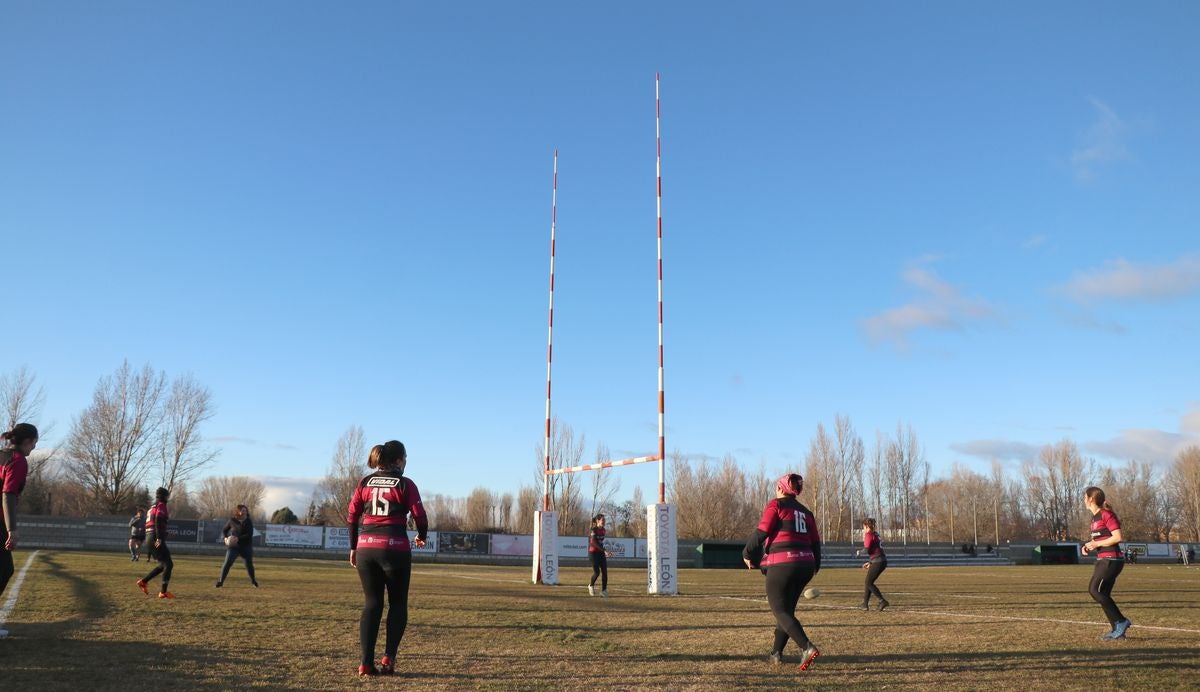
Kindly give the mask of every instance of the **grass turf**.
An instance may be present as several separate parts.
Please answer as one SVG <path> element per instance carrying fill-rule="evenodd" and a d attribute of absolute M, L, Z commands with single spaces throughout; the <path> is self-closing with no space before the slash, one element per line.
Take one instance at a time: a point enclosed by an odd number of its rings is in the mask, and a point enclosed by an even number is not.
<path fill-rule="evenodd" d="M 355 571 L 344 562 L 265 559 L 255 562 L 262 589 L 252 589 L 239 562 L 222 589 L 213 588 L 221 559 L 179 556 L 171 586 L 177 600 L 145 598 L 133 584 L 150 566 L 119 555 L 42 550 L 34 560 L 6 625 L 12 635 L 0 641 L 0 678 L 5 689 L 330 689 L 396 687 L 431 689 L 669 688 L 674 689 L 886 687 L 976 689 L 1054 686 L 1061 689 L 1105 687 L 1167 688 L 1200 686 L 1200 567 L 1127 565 L 1113 595 L 1134 626 L 1124 642 L 1099 642 L 1108 625 L 1086 592 L 1091 566 L 888 569 L 878 583 L 893 605 L 885 612 L 860 610 L 862 570 L 826 569 L 812 582 L 824 592 L 819 599 L 801 602 L 798 615 L 822 654 L 809 671 L 797 673 L 798 651 L 792 644 L 781 667 L 766 664 L 773 628 L 758 571 L 681 570 L 679 597 L 648 597 L 643 569 L 611 569 L 608 599 L 587 597 L 588 568 L 564 568 L 559 587 L 531 586 L 528 568 L 415 564 L 410 595 L 410 618 L 394 678 L 357 680 L 357 621 L 363 598 Z M 14 556 L 19 571 L 29 553 L 19 550 Z"/>

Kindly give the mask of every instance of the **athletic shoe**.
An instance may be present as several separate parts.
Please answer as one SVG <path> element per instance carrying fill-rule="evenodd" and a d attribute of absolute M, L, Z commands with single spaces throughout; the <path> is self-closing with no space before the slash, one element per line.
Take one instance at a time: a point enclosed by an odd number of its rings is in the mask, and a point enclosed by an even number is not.
<path fill-rule="evenodd" d="M 589 596 L 594 596 L 595 594 L 594 590 L 594 586 L 590 585 L 589 584 L 588 589 Z"/>
<path fill-rule="evenodd" d="M 884 610 L 890 605 L 888 601 L 885 599 L 880 601 L 878 608 L 879 612 Z"/>
<path fill-rule="evenodd" d="M 803 651 L 799 671 L 805 671 L 810 667 L 812 663 L 820 654 L 819 650 L 810 642 L 807 648 Z"/>
<path fill-rule="evenodd" d="M 148 584 L 144 579 L 139 579 L 136 581 L 136 585 L 144 594 L 149 595 L 148 590 Z"/>
<path fill-rule="evenodd" d="M 253 580 L 252 581 L 252 586 L 255 588 L 259 588 L 259 585 L 257 581 Z"/>
<path fill-rule="evenodd" d="M 171 592 L 167 591 L 168 592 L 161 592 L 157 595 L 159 599 L 174 599 L 175 597 Z"/>
<path fill-rule="evenodd" d="M 864 610 L 865 611 L 869 611 L 870 609 L 868 602 L 864 602 L 860 605 L 860 609 Z"/>
<path fill-rule="evenodd" d="M 1115 629 L 1103 635 L 1101 635 L 1100 640 L 1105 641 L 1112 640 L 1116 638 Z"/>
<path fill-rule="evenodd" d="M 605 598 L 609 597 L 608 596 L 607 590 L 602 590 L 601 593 L 601 597 Z"/>
<path fill-rule="evenodd" d="M 1124 637 L 1128 629 L 1132 626 L 1132 622 L 1127 618 L 1115 624 L 1113 631 L 1113 639 L 1119 639 Z"/>
<path fill-rule="evenodd" d="M 360 665 L 357 670 L 358 677 L 367 677 L 379 675 L 379 670 L 373 665 Z"/>
<path fill-rule="evenodd" d="M 216 587 L 214 588 L 222 588 L 223 584 L 223 582 L 221 581 L 217 581 L 214 586 Z"/>
<path fill-rule="evenodd" d="M 394 675 L 394 663 L 393 659 L 385 655 L 381 660 L 379 668 L 379 675 Z"/>
<path fill-rule="evenodd" d="M 771 652 L 768 657 L 768 662 L 773 665 L 777 666 L 782 664 L 782 652 Z"/>

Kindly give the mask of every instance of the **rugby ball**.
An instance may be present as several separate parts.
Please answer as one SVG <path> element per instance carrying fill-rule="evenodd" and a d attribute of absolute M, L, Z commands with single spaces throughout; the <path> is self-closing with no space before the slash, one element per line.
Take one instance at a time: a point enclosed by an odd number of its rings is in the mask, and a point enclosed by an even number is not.
<path fill-rule="evenodd" d="M 816 588 L 807 588 L 803 593 L 803 597 L 807 599 L 815 599 L 821 595 L 821 591 Z"/>
<path fill-rule="evenodd" d="M 236 535 L 230 535 L 224 539 L 224 544 L 228 547 L 232 548 L 238 546 L 238 539 Z"/>

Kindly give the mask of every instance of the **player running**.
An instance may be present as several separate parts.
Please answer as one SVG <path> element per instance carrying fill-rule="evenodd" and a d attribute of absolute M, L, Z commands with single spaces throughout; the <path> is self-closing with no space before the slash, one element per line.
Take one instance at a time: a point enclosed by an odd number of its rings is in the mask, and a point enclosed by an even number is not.
<path fill-rule="evenodd" d="M 215 584 L 215 588 L 221 588 L 226 577 L 232 565 L 239 556 L 243 559 L 249 577 L 253 587 L 258 588 L 260 584 L 256 581 L 252 555 L 253 539 L 253 523 L 247 506 L 239 503 L 234 513 L 223 528 L 222 533 L 227 550 L 219 579 Z"/>
<path fill-rule="evenodd" d="M 588 589 L 589 595 L 594 596 L 595 592 L 594 587 L 598 576 L 602 575 L 602 582 L 601 597 L 607 597 L 607 586 L 608 576 L 606 559 L 612 554 L 604 548 L 606 532 L 605 526 L 606 520 L 604 514 L 596 514 L 592 521 L 592 526 L 589 538 L 588 555 L 592 565 L 593 573 Z"/>
<path fill-rule="evenodd" d="M 867 570 L 864 591 L 864 599 L 860 607 L 864 610 L 869 610 L 869 603 L 871 595 L 875 595 L 878 601 L 878 610 L 882 611 L 888 607 L 889 603 L 883 596 L 875 583 L 878 578 L 887 567 L 887 561 L 886 556 L 881 546 L 881 538 L 875 529 L 876 525 L 875 518 L 865 518 L 862 525 L 864 546 L 862 551 L 857 551 L 856 556 L 866 552 L 869 561 L 863 564 L 863 569 Z"/>
<path fill-rule="evenodd" d="M 12 430 L 0 434 L 3 444 L 0 448 L 0 511 L 0 585 L 0 595 L 2 595 L 15 571 L 12 551 L 16 549 L 18 542 L 18 531 L 17 520 L 19 505 L 19 498 L 25 487 L 28 470 L 28 456 L 37 445 L 39 435 L 36 427 L 26 422 L 14 426 Z M 8 631 L 0 628 L 0 637 L 7 637 Z"/>
<path fill-rule="evenodd" d="M 390 675 L 394 673 L 395 658 L 407 624 L 407 601 L 411 572 L 411 550 L 407 530 L 407 523 L 410 513 L 415 523 L 418 535 L 414 542 L 418 548 L 425 546 L 428 524 L 417 486 L 403 475 L 406 464 L 406 450 L 402 443 L 394 440 L 371 448 L 367 465 L 377 471 L 361 479 L 350 501 L 348 511 L 350 546 L 349 562 L 357 568 L 365 599 L 360 621 L 361 663 L 357 671 L 359 676 Z M 389 605 L 384 655 L 378 668 L 372 662 L 383 610 L 383 594 L 386 587 Z"/>
<path fill-rule="evenodd" d="M 1124 558 L 1119 544 L 1123 539 L 1120 522 L 1107 501 L 1103 489 L 1093 486 L 1085 489 L 1085 505 L 1092 514 L 1091 529 L 1091 539 L 1081 547 L 1084 555 L 1095 552 L 1096 562 L 1092 578 L 1089 585 L 1089 592 L 1093 599 L 1101 605 L 1113 631 L 1101 636 L 1101 640 L 1123 640 L 1132 622 L 1122 614 L 1112 598 L 1111 593 L 1117 577 L 1124 568 Z"/>
<path fill-rule="evenodd" d="M 816 646 L 810 641 L 795 614 L 796 605 L 807 584 L 820 569 L 821 559 L 820 538 L 813 513 L 796 499 L 803 489 L 803 478 L 798 474 L 785 474 L 776 484 L 776 497 L 767 504 L 758 525 L 743 551 L 744 563 L 751 569 L 758 567 L 753 558 L 762 554 L 761 566 L 765 567 L 767 599 L 776 621 L 773 646 L 769 659 L 772 663 L 781 664 L 784 647 L 791 638 L 802 650 L 800 671 L 807 670 L 820 653 Z"/>
<path fill-rule="evenodd" d="M 140 551 L 146 535 L 146 531 L 145 526 L 146 522 L 143 508 L 138 507 L 134 516 L 129 522 L 130 534 L 128 545 L 131 556 L 131 561 L 138 561 L 140 557 Z"/>
<path fill-rule="evenodd" d="M 167 543 L 168 516 L 167 503 L 171 492 L 163 487 L 158 487 L 155 493 L 156 504 L 147 512 L 146 525 L 146 537 L 147 555 L 160 563 L 143 578 L 137 580 L 136 585 L 144 594 L 149 595 L 147 583 L 161 573 L 162 577 L 161 589 L 158 595 L 158 599 L 174 599 L 175 597 L 169 590 L 169 582 L 172 576 L 173 562 Z"/>

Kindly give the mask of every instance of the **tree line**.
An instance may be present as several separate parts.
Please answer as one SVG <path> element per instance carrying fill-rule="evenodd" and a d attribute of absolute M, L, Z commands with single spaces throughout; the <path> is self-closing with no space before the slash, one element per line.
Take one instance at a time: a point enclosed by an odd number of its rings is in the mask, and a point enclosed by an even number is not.
<path fill-rule="evenodd" d="M 886 540 L 893 543 L 1002 543 L 1014 540 L 1070 540 L 1086 536 L 1089 520 L 1082 508 L 1082 491 L 1091 484 L 1103 487 L 1121 518 L 1126 537 L 1135 541 L 1200 541 L 1200 446 L 1185 447 L 1166 468 L 1140 459 L 1113 466 L 1085 457 L 1070 438 L 1046 446 L 1014 468 L 994 460 L 986 474 L 956 463 L 941 477 L 933 477 L 927 454 L 912 426 L 897 425 L 891 433 L 876 432 L 869 447 L 846 415 L 836 415 L 831 426 L 817 424 L 800 467 L 767 471 L 764 465 L 750 471 L 731 454 L 721 458 L 671 453 L 666 500 L 676 507 L 680 538 L 740 540 L 757 524 L 763 506 L 773 495 L 773 479 L 785 471 L 800 471 L 806 480 L 803 501 L 815 512 L 823 538 L 830 542 L 857 542 L 863 517 L 873 517 Z M 171 378 L 147 365 L 135 369 L 127 362 L 97 382 L 90 404 L 74 418 L 64 444 L 38 450 L 32 457 L 21 509 L 29 514 L 125 514 L 149 504 L 153 486 L 171 488 L 173 517 L 215 519 L 228 516 L 236 504 L 246 504 L 260 523 L 269 517 L 262 505 L 267 489 L 261 481 L 243 476 L 199 476 L 218 456 L 201 435 L 201 426 L 216 413 L 210 390 L 188 375 Z M 513 490 L 474 487 L 464 497 L 433 493 L 423 499 L 433 530 L 529 533 L 542 502 L 544 440 L 533 448 L 535 464 L 529 482 Z M 560 535 L 586 535 L 593 515 L 604 512 L 611 536 L 645 536 L 645 497 L 637 486 L 622 502 L 619 470 L 551 475 L 548 483 L 552 509 L 558 513 Z M 367 469 L 364 429 L 352 424 L 336 441 L 330 464 L 305 508 L 278 508 L 269 518 L 278 522 L 343 526 L 349 498 Z M 46 394 L 26 367 L 0 377 L 0 408 L 9 429 L 17 422 L 39 421 Z M 552 421 L 549 456 L 552 469 L 610 460 L 609 449 L 601 442 L 589 448 L 585 435 L 556 418 Z M 42 425 L 42 438 L 50 439 L 54 425 Z"/>

